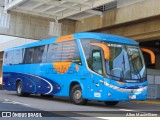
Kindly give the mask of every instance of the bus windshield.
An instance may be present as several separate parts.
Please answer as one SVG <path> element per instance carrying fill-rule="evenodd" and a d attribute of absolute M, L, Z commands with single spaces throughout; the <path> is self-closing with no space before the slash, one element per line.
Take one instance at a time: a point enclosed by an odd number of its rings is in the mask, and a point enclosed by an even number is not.
<path fill-rule="evenodd" d="M 138 46 L 126 45 L 116 44 L 108 43 L 104 43 L 107 44 L 110 50 L 110 56 L 109 60 L 105 60 L 106 72 L 109 76 L 114 78 L 115 79 L 120 78 L 120 80 L 128 80 L 128 82 L 132 82 L 130 81 L 133 80 L 139 79 L 137 80 L 145 79 L 146 77 L 146 72 L 145 65 L 141 51 L 139 47 Z"/>

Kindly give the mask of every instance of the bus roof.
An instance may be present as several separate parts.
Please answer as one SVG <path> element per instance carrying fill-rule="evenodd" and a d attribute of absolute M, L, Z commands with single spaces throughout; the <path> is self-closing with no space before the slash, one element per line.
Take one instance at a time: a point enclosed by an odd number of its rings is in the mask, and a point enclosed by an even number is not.
<path fill-rule="evenodd" d="M 92 38 L 100 40 L 103 40 L 107 42 L 112 42 L 126 44 L 138 45 L 139 44 L 135 41 L 128 38 L 116 35 L 108 34 L 100 33 L 88 32 L 84 32 L 82 33 L 78 33 L 74 34 L 74 36 L 76 39 L 87 38 Z"/>
<path fill-rule="evenodd" d="M 139 44 L 135 41 L 131 40 L 131 39 L 119 36 L 110 34 L 97 33 L 93 32 L 80 32 L 82 33 L 78 33 L 72 34 L 73 38 L 74 39 L 79 39 L 86 38 L 95 39 L 108 42 L 120 43 L 125 44 L 137 45 Z M 57 39 L 58 39 L 62 36 L 58 37 L 51 38 L 45 39 L 44 39 L 40 41 L 28 44 L 25 44 L 25 45 L 12 48 L 7 49 L 7 51 L 10 50 L 21 48 L 27 48 L 36 46 L 40 46 L 42 45 L 54 43 Z"/>

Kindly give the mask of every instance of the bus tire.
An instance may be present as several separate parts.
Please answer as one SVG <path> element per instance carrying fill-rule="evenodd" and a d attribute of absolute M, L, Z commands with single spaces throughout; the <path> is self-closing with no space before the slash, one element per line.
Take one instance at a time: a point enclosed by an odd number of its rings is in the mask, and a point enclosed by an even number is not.
<path fill-rule="evenodd" d="M 74 85 L 71 89 L 70 98 L 71 102 L 77 105 L 83 105 L 87 103 L 87 100 L 82 98 L 82 90 L 79 84 Z"/>
<path fill-rule="evenodd" d="M 107 102 L 103 102 L 108 106 L 114 106 L 118 104 L 120 102 L 118 101 L 105 101 Z"/>
<path fill-rule="evenodd" d="M 29 96 L 29 93 L 27 93 L 23 92 L 23 85 L 21 81 L 20 80 L 17 84 L 16 91 L 17 91 L 17 95 L 20 96 Z"/>

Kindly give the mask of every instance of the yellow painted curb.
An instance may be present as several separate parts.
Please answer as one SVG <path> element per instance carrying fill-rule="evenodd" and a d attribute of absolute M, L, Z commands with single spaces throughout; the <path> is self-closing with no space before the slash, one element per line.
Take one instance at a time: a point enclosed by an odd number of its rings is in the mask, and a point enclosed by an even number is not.
<path fill-rule="evenodd" d="M 134 101 L 135 103 L 140 104 L 151 104 L 160 105 L 160 102 L 156 101 L 152 101 L 148 100 L 146 101 Z"/>

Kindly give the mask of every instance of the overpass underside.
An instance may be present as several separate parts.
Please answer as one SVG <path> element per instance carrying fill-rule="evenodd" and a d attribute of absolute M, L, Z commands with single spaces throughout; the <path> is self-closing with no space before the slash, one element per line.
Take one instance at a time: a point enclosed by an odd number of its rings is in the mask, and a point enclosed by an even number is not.
<path fill-rule="evenodd" d="M 116 6 L 112 6 L 114 7 L 101 12 L 101 14 L 99 13 L 95 13 L 85 18 L 86 17 L 80 18 L 77 14 L 77 18 L 76 19 L 75 15 L 71 17 L 66 17 L 57 19 L 59 24 L 60 22 L 61 24 L 61 30 L 59 35 L 64 35 L 73 33 L 77 32 L 88 31 L 96 31 L 100 32 L 116 34 L 128 37 L 138 41 L 145 41 L 157 39 L 160 37 L 160 31 L 159 27 L 160 23 L 160 6 L 159 8 L 160 1 L 154 0 L 133 0 L 138 2 L 127 4 L 122 5 L 124 0 L 117 0 L 122 2 L 120 2 L 116 2 Z M 39 15 L 35 15 L 31 13 L 24 13 L 24 11 L 16 10 L 22 8 L 21 6 L 25 6 L 27 5 L 23 4 L 22 0 L 21 0 L 21 4 L 20 6 L 17 2 L 17 7 L 15 4 L 13 7 L 9 7 L 10 3 L 12 6 L 12 2 L 8 3 L 2 10 L 1 8 L 0 27 L 0 34 L 4 34 L 8 35 L 34 39 L 42 39 L 55 36 L 49 34 L 51 25 L 50 26 L 51 22 L 55 22 L 56 19 L 54 17 L 50 17 L 44 16 L 40 14 L 42 12 L 39 12 Z M 49 7 L 47 8 L 43 8 L 43 11 L 49 9 Z M 27 10 L 27 7 L 24 7 L 23 10 Z M 36 5 L 33 5 L 32 10 L 34 6 L 36 9 Z M 19 1 L 17 0 L 9 0 L 12 1 Z M 4 13 L 4 10 L 8 10 L 6 11 Z M 65 6 L 62 3 L 63 7 Z M 38 0 L 34 0 L 32 1 L 36 1 Z M 39 5 L 40 7 L 40 2 Z M 29 12 L 29 7 L 28 10 Z"/>

